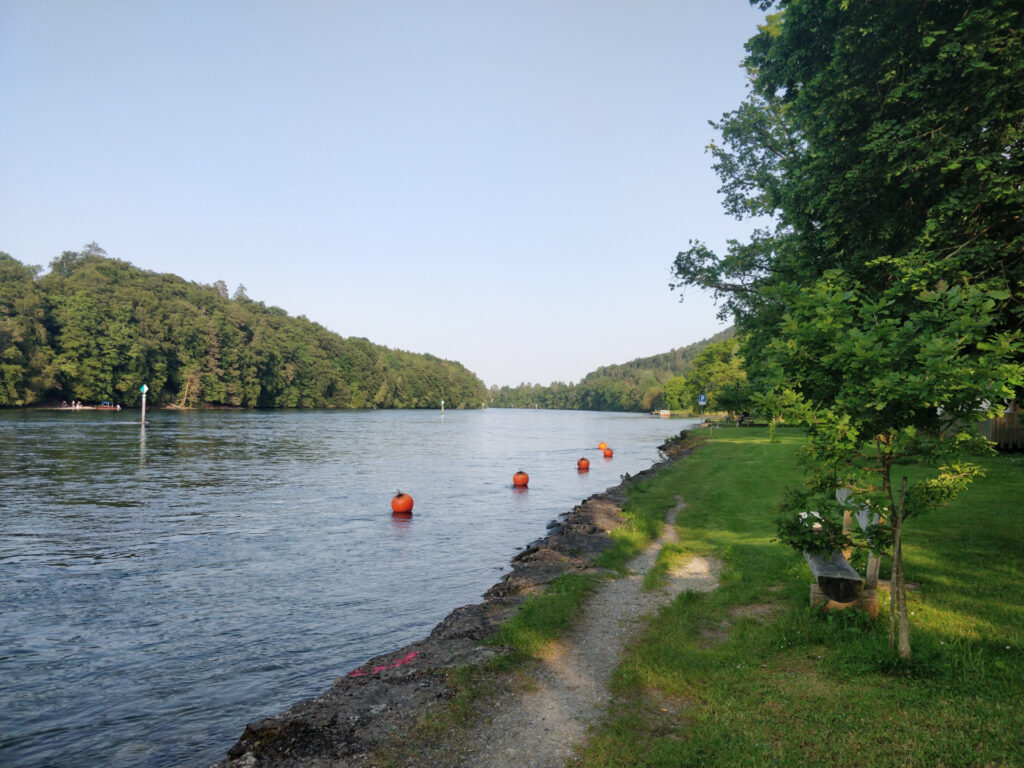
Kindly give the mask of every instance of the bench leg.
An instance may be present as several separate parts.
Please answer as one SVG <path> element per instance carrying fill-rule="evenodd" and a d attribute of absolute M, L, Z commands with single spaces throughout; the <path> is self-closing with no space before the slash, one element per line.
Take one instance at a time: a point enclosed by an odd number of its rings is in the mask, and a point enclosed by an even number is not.
<path fill-rule="evenodd" d="M 818 607 L 828 611 L 837 611 L 855 608 L 862 610 L 873 618 L 877 618 L 878 612 L 877 589 L 862 589 L 857 598 L 850 602 L 840 603 L 832 600 L 823 593 L 816 583 L 812 583 L 810 591 L 810 607 Z"/>

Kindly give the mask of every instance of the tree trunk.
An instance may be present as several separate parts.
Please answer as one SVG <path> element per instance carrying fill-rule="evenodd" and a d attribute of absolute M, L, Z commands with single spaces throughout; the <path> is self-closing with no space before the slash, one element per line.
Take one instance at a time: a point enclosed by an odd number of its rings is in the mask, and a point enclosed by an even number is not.
<path fill-rule="evenodd" d="M 895 591 L 896 597 L 898 632 L 898 654 L 901 659 L 909 660 L 911 656 L 909 617 L 907 610 L 906 593 L 902 552 L 902 530 L 907 483 L 907 476 L 902 477 L 899 505 L 894 517 L 894 522 L 898 520 L 898 527 L 899 547 L 894 549 L 894 563 L 898 562 L 897 576 L 895 576 L 895 584 L 891 584 L 891 591 Z"/>
<path fill-rule="evenodd" d="M 197 400 L 201 393 L 201 383 L 198 366 L 194 367 L 190 367 L 187 371 L 185 379 L 185 384 L 179 404 L 180 407 L 189 407 L 190 399 Z"/>
<path fill-rule="evenodd" d="M 179 404 L 182 407 L 186 407 L 191 381 L 191 375 L 187 375 L 185 381 L 185 386 Z"/>
<path fill-rule="evenodd" d="M 894 532 L 892 563 L 892 570 L 890 578 L 890 602 L 889 625 L 889 645 L 890 651 L 895 651 L 897 615 L 897 586 L 899 579 L 899 572 L 902 566 L 902 558 L 900 552 L 901 525 L 897 522 L 895 515 L 893 520 Z"/>
<path fill-rule="evenodd" d="M 897 613 L 898 645 L 897 650 L 899 658 L 906 660 L 911 659 L 911 651 L 909 631 L 909 618 L 907 609 L 905 583 L 901 549 L 895 554 L 899 562 L 898 575 L 894 589 L 897 602 Z"/>
<path fill-rule="evenodd" d="M 864 582 L 864 588 L 867 590 L 873 590 L 877 589 L 881 560 L 880 556 L 874 551 L 870 551 L 869 553 Z M 879 524 L 884 525 L 887 518 L 883 515 L 879 515 Z"/>
<path fill-rule="evenodd" d="M 843 514 L 843 535 L 849 535 L 852 527 L 852 511 L 848 509 L 844 509 Z M 852 553 L 852 546 L 847 546 L 843 551 L 843 555 L 845 559 L 850 560 Z"/>
<path fill-rule="evenodd" d="M 898 514 L 891 515 L 893 531 L 893 542 L 892 565 L 890 580 L 889 634 L 888 638 L 890 652 L 895 651 L 896 629 L 896 615 L 897 611 L 895 586 L 897 581 L 898 568 L 903 564 L 899 555 L 901 528 L 899 524 L 900 518 Z M 883 490 L 890 502 L 890 510 L 895 510 L 895 501 L 893 497 L 891 485 L 891 460 L 880 447 L 880 457 L 882 473 Z"/>
<path fill-rule="evenodd" d="M 864 583 L 865 590 L 872 590 L 877 589 L 877 585 L 881 561 L 874 551 L 869 552 Z"/>

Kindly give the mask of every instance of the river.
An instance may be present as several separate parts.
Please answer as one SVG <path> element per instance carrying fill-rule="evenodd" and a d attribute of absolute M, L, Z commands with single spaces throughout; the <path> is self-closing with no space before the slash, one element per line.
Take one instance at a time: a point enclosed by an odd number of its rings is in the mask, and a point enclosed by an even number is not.
<path fill-rule="evenodd" d="M 149 411 L 144 430 L 135 411 L 0 411 L 0 722 L 0 764 L 8 768 L 59 768 L 201 766 L 222 758 L 247 723 L 323 691 L 333 680 L 371 657 L 423 637 L 455 607 L 474 602 L 507 571 L 510 557 L 545 532 L 547 523 L 583 499 L 658 461 L 658 445 L 694 422 L 620 413 L 490 409 L 471 411 Z M 416 499 L 412 520 L 393 519 L 389 500 L 398 488 Z M 510 478 L 520 468 L 531 475 L 528 492 L 514 492 Z M 614 448 L 614 458 L 605 460 L 595 448 L 600 440 Z M 579 456 L 591 458 L 590 473 L 576 473 Z"/>

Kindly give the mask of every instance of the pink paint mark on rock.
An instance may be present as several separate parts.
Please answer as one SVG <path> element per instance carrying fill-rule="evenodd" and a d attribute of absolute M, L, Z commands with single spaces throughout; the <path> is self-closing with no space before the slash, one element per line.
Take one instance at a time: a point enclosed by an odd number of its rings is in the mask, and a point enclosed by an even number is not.
<path fill-rule="evenodd" d="M 410 653 L 403 658 L 389 665 L 378 666 L 369 671 L 357 668 L 348 673 L 348 677 L 359 677 L 372 674 L 378 674 L 384 671 L 406 665 L 412 662 L 421 653 L 416 651 Z"/>

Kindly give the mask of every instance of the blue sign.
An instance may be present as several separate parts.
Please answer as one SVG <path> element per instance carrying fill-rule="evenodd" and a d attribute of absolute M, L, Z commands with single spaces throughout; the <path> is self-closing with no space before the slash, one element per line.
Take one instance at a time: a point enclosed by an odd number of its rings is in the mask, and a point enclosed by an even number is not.
<path fill-rule="evenodd" d="M 699 405 L 702 406 L 706 405 L 707 399 L 705 394 L 700 394 L 698 398 Z"/>

